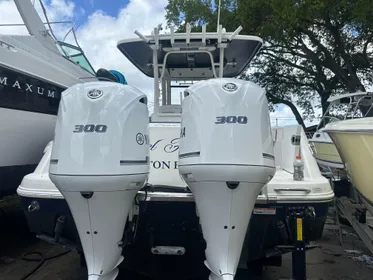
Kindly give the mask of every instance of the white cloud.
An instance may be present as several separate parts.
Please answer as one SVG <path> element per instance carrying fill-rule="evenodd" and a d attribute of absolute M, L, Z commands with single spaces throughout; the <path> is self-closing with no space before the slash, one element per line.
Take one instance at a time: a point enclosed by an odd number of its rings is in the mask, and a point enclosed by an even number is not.
<path fill-rule="evenodd" d="M 51 20 L 59 19 L 59 20 L 63 19 L 68 20 L 72 18 L 73 18 L 74 14 L 75 5 L 72 1 L 66 0 L 51 0 L 49 4 L 46 4 L 44 0 L 44 6 L 45 6 L 48 18 Z M 36 6 L 40 9 L 40 5 Z"/>
<path fill-rule="evenodd" d="M 95 69 L 101 68 L 116 69 L 124 74 L 129 84 L 133 85 L 148 94 L 151 100 L 153 93 L 153 80 L 148 78 L 133 66 L 121 53 L 116 46 L 118 41 L 123 39 L 137 37 L 133 32 L 137 30 L 144 34 L 150 34 L 153 28 L 162 22 L 165 26 L 165 12 L 164 8 L 168 0 L 155 1 L 151 0 L 131 0 L 128 5 L 119 10 L 116 17 L 108 15 L 101 11 L 96 11 L 88 17 L 87 22 L 80 27 L 77 31 L 78 40 L 85 53 Z"/>
<path fill-rule="evenodd" d="M 23 23 L 23 22 L 16 7 L 14 3 L 14 1 L 7 0 L 5 0 L 0 1 L 0 11 L 1 15 L 0 19 L 0 23 L 5 24 L 12 24 Z M 28 34 L 26 28 L 24 27 L 0 27 L 0 34 Z"/>
<path fill-rule="evenodd" d="M 45 0 L 42 0 L 43 4 L 46 10 L 49 21 L 63 21 L 70 20 L 73 18 L 75 10 L 75 5 L 72 1 L 68 0 L 52 0 L 47 3 Z M 1 15 L 0 19 L 0 23 L 13 24 L 24 23 L 19 13 L 13 0 L 0 0 L 0 11 Z M 27 35 L 28 32 L 25 26 L 20 27 L 0 27 L 0 34 L 12 34 Z M 67 28 L 66 25 L 52 25 L 53 30 L 57 37 L 61 37 Z M 41 6 L 38 0 L 34 0 L 36 1 L 32 1 L 37 11 L 43 22 L 47 22 L 45 17 Z M 22 0 L 25 1 L 31 1 L 29 0 Z"/>
<path fill-rule="evenodd" d="M 285 105 L 281 104 L 275 106 L 275 112 L 271 112 L 270 114 L 271 122 L 272 126 L 277 126 L 275 125 L 282 126 L 298 124 L 295 117 L 290 108 L 291 107 L 289 107 Z M 315 118 L 312 122 L 308 121 L 305 121 L 305 123 L 306 127 L 314 125 L 319 123 L 320 119 L 319 118 Z M 302 109 L 298 108 L 299 113 L 302 114 Z"/>

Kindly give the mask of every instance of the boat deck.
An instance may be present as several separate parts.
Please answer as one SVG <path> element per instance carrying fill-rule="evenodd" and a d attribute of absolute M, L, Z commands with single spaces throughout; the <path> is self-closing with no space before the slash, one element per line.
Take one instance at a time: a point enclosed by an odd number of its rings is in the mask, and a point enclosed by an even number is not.
<path fill-rule="evenodd" d="M 23 254 L 31 252 L 40 252 L 46 258 L 66 252 L 67 250 L 58 246 L 50 245 L 36 238 L 28 232 L 27 224 L 22 211 L 19 207 L 18 198 L 16 196 L 1 203 L 0 222 L 0 280 L 20 280 L 38 266 L 39 261 L 28 261 L 22 260 Z M 353 257 L 358 257 L 364 254 L 369 255 L 369 251 L 353 231 L 351 227 L 343 226 L 343 235 L 344 247 L 340 246 L 338 240 L 332 231 L 325 230 L 323 237 L 318 243 L 322 247 L 311 250 L 307 252 L 307 270 L 309 279 L 321 279 L 326 280 L 345 279 L 368 280 L 372 279 L 373 271 L 373 266 L 353 259 Z M 77 280 L 86 279 L 86 273 L 85 269 L 80 267 L 79 255 L 73 251 L 51 260 L 46 260 L 44 264 L 26 280 L 45 280 L 49 279 L 62 280 Z M 264 272 L 262 279 L 270 280 L 290 278 L 291 272 L 291 254 L 286 254 L 283 258 L 283 263 L 282 267 L 267 267 Z M 151 280 L 133 275 L 122 269 L 117 280 L 125 279 L 140 280 Z M 238 280 L 249 279 L 246 271 L 239 271 L 236 278 Z M 347 253 L 345 249 L 362 251 L 360 253 Z M 37 258 L 39 256 L 29 256 Z"/>

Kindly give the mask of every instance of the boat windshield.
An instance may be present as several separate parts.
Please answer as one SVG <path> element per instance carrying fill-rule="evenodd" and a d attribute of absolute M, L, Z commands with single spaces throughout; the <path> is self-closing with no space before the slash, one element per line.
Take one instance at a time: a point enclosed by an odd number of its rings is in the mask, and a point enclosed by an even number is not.
<path fill-rule="evenodd" d="M 89 72 L 93 75 L 95 75 L 95 72 L 93 68 L 84 54 L 80 48 L 69 44 L 64 42 L 58 41 L 57 47 L 62 55 L 80 66 L 84 69 Z"/>
<path fill-rule="evenodd" d="M 357 104 L 357 109 L 362 115 L 362 117 L 372 117 L 373 115 L 373 99 L 371 95 L 370 95 L 360 98 Z"/>
<path fill-rule="evenodd" d="M 372 96 L 368 95 L 358 95 L 356 96 L 345 97 L 335 101 L 330 104 L 318 127 L 318 129 L 325 127 L 329 123 L 344 120 L 358 118 L 368 117 L 373 116 L 372 100 Z"/>
<path fill-rule="evenodd" d="M 319 129 L 324 127 L 328 124 L 334 122 L 342 120 L 343 119 L 337 118 L 339 117 L 328 116 L 324 116 L 321 121 L 318 128 Z"/>
<path fill-rule="evenodd" d="M 29 34 L 33 35 L 40 43 L 50 47 L 51 50 L 55 51 L 54 46 L 56 46 L 61 55 L 73 63 L 78 65 L 83 69 L 95 76 L 96 74 L 92 66 L 84 54 L 82 49 L 79 46 L 74 29 L 75 23 L 71 21 L 49 21 L 46 12 L 46 10 L 42 1 L 39 2 L 41 10 L 44 14 L 46 21 L 44 23 L 35 8 L 35 3 L 27 3 L 30 1 L 15 1 L 15 8 L 18 10 L 19 14 L 23 20 L 23 23 L 9 23 L 0 24 L 0 27 L 12 27 L 11 32 L 3 31 L 0 34 L 13 34 L 15 28 L 23 28 L 16 31 L 21 34 L 24 33 L 24 28 L 26 27 Z M 64 25 L 71 25 L 61 42 L 58 40 L 51 27 L 53 24 Z M 76 46 L 65 42 L 65 40 L 69 34 L 73 34 Z M 45 32 L 52 36 L 40 36 Z M 48 24 L 49 29 L 44 28 Z"/>

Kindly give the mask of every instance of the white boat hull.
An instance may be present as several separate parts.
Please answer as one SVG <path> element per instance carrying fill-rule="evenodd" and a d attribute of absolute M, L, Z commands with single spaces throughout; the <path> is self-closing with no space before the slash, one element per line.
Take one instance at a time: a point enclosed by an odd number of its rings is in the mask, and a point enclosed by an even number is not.
<path fill-rule="evenodd" d="M 0 167 L 11 166 L 34 165 L 38 164 L 43 154 L 43 151 L 46 145 L 53 137 L 56 120 L 56 116 L 19 110 L 0 108 L 0 135 L 3 135 L 0 139 Z"/>
<path fill-rule="evenodd" d="M 19 110 L 0 108 L 0 195 L 16 194 L 16 189 L 24 176 L 34 171 L 42 156 L 46 144 L 53 138 L 54 128 L 56 120 L 56 116 Z"/>
<path fill-rule="evenodd" d="M 82 78 L 96 79 L 94 71 L 88 71 L 74 61 L 77 57 L 70 59 L 58 51 L 57 43 L 49 33 L 30 1 L 15 1 L 18 11 L 24 23 L 31 36 L 9 35 L 0 34 L 0 134 L 0 196 L 14 194 L 23 177 L 27 174 L 32 172 L 40 160 L 45 146 L 52 139 L 61 92 L 69 86 L 82 82 Z M 82 55 L 78 58 L 83 62 L 84 57 L 79 48 L 73 48 L 76 54 Z"/>

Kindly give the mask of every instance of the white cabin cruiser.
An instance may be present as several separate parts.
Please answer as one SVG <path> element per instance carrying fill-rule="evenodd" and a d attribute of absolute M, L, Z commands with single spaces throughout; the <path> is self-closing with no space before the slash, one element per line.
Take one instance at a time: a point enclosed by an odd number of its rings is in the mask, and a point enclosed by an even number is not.
<path fill-rule="evenodd" d="M 346 178 L 345 166 L 333 142 L 329 136 L 325 131 L 325 127 L 327 124 L 349 119 L 361 118 L 366 117 L 373 116 L 373 112 L 368 111 L 372 103 L 372 93 L 368 92 L 357 92 L 353 93 L 348 93 L 330 97 L 327 101 L 330 103 L 317 128 L 317 130 L 309 141 L 315 157 L 321 169 L 328 171 L 332 171 L 335 179 L 337 180 Z"/>
<path fill-rule="evenodd" d="M 291 244 L 295 241 L 294 227 L 289 221 L 292 212 L 299 209 L 311 214 L 304 224 L 304 240 L 311 241 L 320 239 L 325 222 L 328 206 L 334 195 L 327 179 L 322 176 L 309 148 L 305 134 L 300 126 L 280 127 L 270 129 L 264 91 L 250 82 L 232 79 L 244 71 L 263 43 L 259 37 L 238 35 L 240 28 L 232 33 L 227 33 L 220 27 L 217 32 L 207 33 L 205 27 L 199 33 L 192 33 L 188 24 L 186 33 L 159 34 L 157 27 L 149 37 L 136 32 L 141 39 L 122 40 L 118 44 L 118 48 L 135 66 L 148 76 L 154 78 L 154 111 L 151 116 L 149 126 L 150 151 L 149 155 L 150 167 L 148 184 L 137 193 L 133 206 L 128 215 L 122 241 L 124 258 L 123 267 L 156 279 L 188 279 L 211 275 L 211 279 L 232 279 L 237 268 L 255 262 L 255 267 L 260 268 L 265 264 L 280 259 L 283 251 L 277 246 Z M 238 108 L 236 119 L 227 114 L 225 121 L 229 124 L 249 123 L 252 128 L 255 121 L 263 117 L 263 124 L 257 125 L 257 131 L 263 135 L 257 139 L 243 138 L 241 142 L 224 142 L 235 150 L 222 149 L 223 156 L 236 155 L 245 150 L 237 163 L 233 157 L 230 162 L 224 162 L 217 154 L 215 159 L 223 163 L 241 164 L 254 163 L 245 156 L 261 152 L 255 162 L 264 168 L 258 181 L 254 174 L 250 174 L 251 182 L 246 174 L 215 172 L 209 177 L 219 175 L 224 186 L 223 191 L 219 196 L 229 204 L 233 201 L 227 180 L 233 191 L 243 186 L 244 193 L 240 196 L 232 196 L 239 200 L 239 205 L 232 211 L 242 210 L 239 221 L 225 215 L 225 226 L 211 225 L 208 217 L 216 210 L 215 202 L 207 197 L 215 195 L 212 183 L 210 192 L 199 193 L 197 183 L 193 184 L 185 159 L 194 159 L 184 155 L 198 150 L 188 150 L 188 143 L 181 143 L 179 139 L 194 130 L 199 132 L 195 135 L 196 144 L 205 139 L 197 137 L 205 130 L 197 122 L 222 122 L 217 114 Z M 39 238 L 83 250 L 80 243 L 70 209 L 63 196 L 49 178 L 48 173 L 53 145 L 51 141 L 45 150 L 45 154 L 34 173 L 25 176 L 17 191 L 21 198 L 31 231 L 36 233 Z M 302 181 L 293 181 L 293 159 L 300 154 L 304 163 L 304 177 Z M 215 145 L 236 131 L 230 127 L 218 136 L 222 139 L 209 138 L 211 145 Z M 215 93 L 230 102 L 228 106 L 213 102 L 208 98 Z M 228 243 L 224 232 L 237 231 L 237 242 Z M 235 100 L 234 95 L 249 107 L 256 104 L 253 115 Z M 211 238 L 210 227 L 219 226 L 216 241 Z M 233 93 L 238 85 L 247 89 L 243 95 Z M 178 101 L 179 92 L 174 92 L 180 88 L 187 88 L 180 98 L 182 105 Z M 212 155 L 213 150 L 204 144 L 203 152 Z M 227 249 L 221 250 L 215 245 L 221 241 Z M 186 130 L 181 128 L 188 119 L 192 121 Z M 200 113 L 188 113 L 187 106 Z M 196 99 L 203 107 L 193 107 Z M 184 159 L 183 170 L 177 167 Z M 214 92 L 211 86 L 220 84 Z M 251 115 L 253 119 L 238 118 Z M 207 174 L 203 171 L 197 179 Z M 211 131 L 211 126 L 206 128 L 206 132 Z M 259 103 L 250 104 L 251 99 Z"/>
<path fill-rule="evenodd" d="M 53 133 L 60 96 L 64 89 L 77 83 L 82 82 L 81 78 L 95 78 L 95 72 L 80 48 L 63 42 L 57 41 L 45 27 L 30 0 L 24 1 L 14 0 L 19 12 L 30 34 L 29 36 L 13 35 L 0 35 L 0 135 L 3 135 L 0 139 L 0 196 L 15 193 L 17 187 L 25 175 L 34 171 L 35 167 L 42 157 L 45 146 L 53 137 Z"/>
<path fill-rule="evenodd" d="M 61 92 L 74 84 L 96 80 L 100 75 L 107 80 L 107 71 L 100 69 L 96 73 L 78 44 L 74 35 L 76 46 L 63 41 L 59 41 L 54 37 L 52 29 L 47 30 L 44 24 L 29 0 L 14 0 L 17 8 L 30 35 L 2 35 L 0 30 L 0 160 L 0 197 L 11 194 L 15 194 L 16 189 L 25 175 L 34 171 L 43 154 L 46 144 L 53 139 L 53 134 Z M 73 26 L 68 33 L 74 33 Z M 51 26 L 51 22 L 47 21 L 47 25 Z"/>

